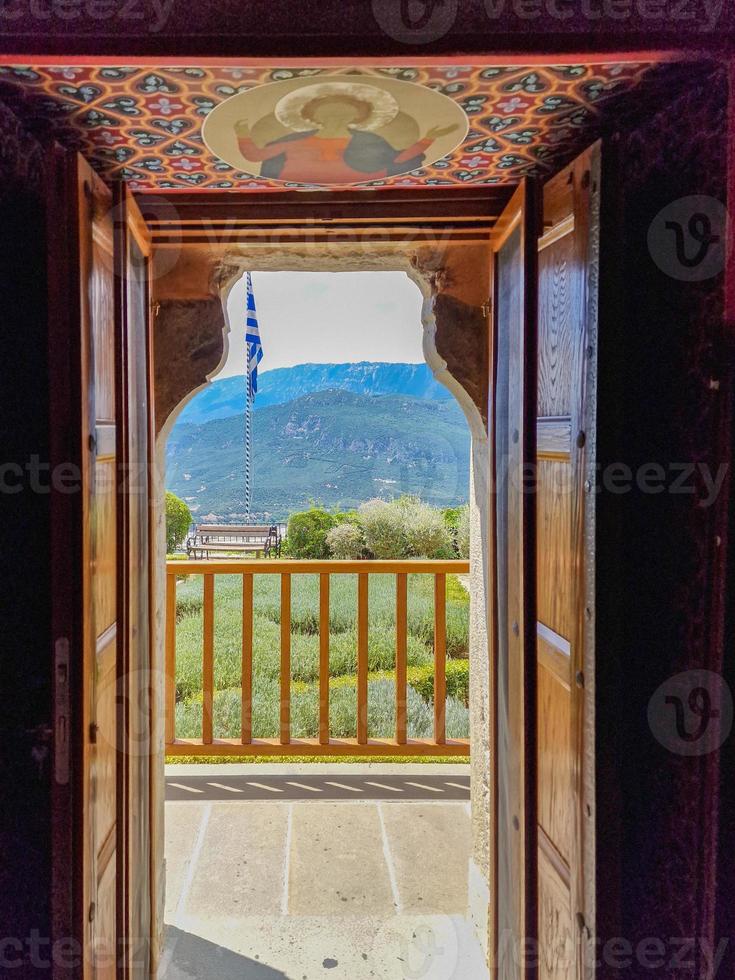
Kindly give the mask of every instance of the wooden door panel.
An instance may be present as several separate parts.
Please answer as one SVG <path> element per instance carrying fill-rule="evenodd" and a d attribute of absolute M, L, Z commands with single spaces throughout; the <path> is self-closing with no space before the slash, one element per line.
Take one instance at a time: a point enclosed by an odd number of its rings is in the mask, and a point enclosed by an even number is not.
<path fill-rule="evenodd" d="M 543 190 L 544 235 L 539 239 L 538 392 L 536 491 L 537 525 L 536 557 L 537 639 L 537 757 L 539 930 L 541 955 L 539 975 L 544 980 L 581 980 L 583 968 L 580 951 L 587 918 L 583 890 L 583 858 L 582 769 L 585 762 L 582 741 L 584 702 L 583 643 L 586 600 L 584 531 L 586 444 L 587 335 L 590 329 L 588 303 L 591 277 L 590 196 L 598 149 L 593 147 L 552 179 Z"/>
<path fill-rule="evenodd" d="M 116 906 L 118 813 L 117 784 L 118 766 L 117 686 L 118 661 L 117 490 L 117 357 L 115 335 L 111 193 L 81 157 L 77 159 L 81 340 L 83 488 L 82 519 L 84 640 L 83 797 L 83 883 L 82 912 L 85 934 L 85 977 L 114 977 L 118 937 Z"/>
<path fill-rule="evenodd" d="M 94 465 L 94 498 L 91 507 L 91 535 L 92 565 L 91 585 L 94 622 L 98 637 L 115 624 L 117 619 L 117 552 L 116 539 L 117 517 L 117 461 L 114 452 L 101 458 L 97 456 Z M 114 438 L 114 426 L 96 426 L 96 442 L 99 447 L 101 435 L 100 429 L 104 429 L 108 439 L 110 428 Z"/>
<path fill-rule="evenodd" d="M 572 740 L 569 656 L 540 636 L 538 640 L 538 673 L 537 677 L 538 719 L 538 812 L 539 826 L 553 843 L 561 857 L 569 865 L 573 848 L 574 817 L 570 790 L 572 767 Z"/>
<path fill-rule="evenodd" d="M 539 936 L 539 980 L 573 980 L 576 975 L 575 968 L 574 933 L 572 920 L 569 881 L 564 866 L 553 853 L 553 849 L 542 832 L 539 836 L 538 869 Z"/>
<path fill-rule="evenodd" d="M 150 883 L 153 856 L 151 832 L 151 795 L 152 663 L 150 602 L 150 525 L 151 397 L 150 393 L 149 282 L 150 244 L 146 229 L 131 193 L 120 187 L 117 199 L 116 251 L 118 274 L 118 325 L 122 346 L 122 401 L 124 418 L 121 442 L 123 482 L 124 524 L 121 536 L 121 589 L 124 620 L 122 652 L 123 676 L 121 691 L 124 764 L 121 782 L 125 816 L 121 833 L 120 878 L 118 913 L 128 941 L 127 967 L 130 977 L 148 978 L 153 968 L 154 955 L 151 940 L 155 928 Z"/>
<path fill-rule="evenodd" d="M 533 702 L 528 712 L 529 672 L 534 667 L 533 642 L 529 635 L 534 589 L 532 539 L 533 512 L 531 495 L 524 492 L 524 467 L 533 460 L 532 447 L 535 442 L 535 410 L 529 413 L 529 399 L 535 404 L 535 363 L 533 357 L 533 339 L 535 335 L 535 253 L 533 196 L 532 185 L 524 182 L 514 195 L 495 227 L 492 240 L 495 324 L 493 349 L 494 375 L 492 407 L 494 488 L 491 510 L 494 519 L 495 581 L 494 609 L 495 631 L 493 656 L 495 788 L 495 958 L 494 968 L 503 980 L 525 976 L 524 943 L 535 927 L 535 865 L 529 858 L 535 851 L 535 795 L 530 790 L 529 764 L 533 762 Z"/>
<path fill-rule="evenodd" d="M 115 847 L 110 847 L 111 855 L 98 875 L 96 883 L 96 911 L 97 926 L 95 930 L 96 946 L 94 952 L 94 974 L 95 980 L 116 980 L 117 974 L 117 966 L 116 943 L 111 943 L 105 939 L 101 928 L 102 924 L 115 923 L 116 913 L 116 896 L 117 880 L 115 856 Z M 115 840 L 113 834 L 111 840 Z"/>
<path fill-rule="evenodd" d="M 96 417 L 98 421 L 114 421 L 116 417 L 115 385 L 110 383 L 115 377 L 114 298 L 112 264 L 113 249 L 112 238 L 112 222 L 110 216 L 102 211 L 108 198 L 98 190 L 97 211 L 93 216 L 90 280 L 90 325 L 92 334 L 93 366 L 93 379 Z"/>
<path fill-rule="evenodd" d="M 94 760 L 91 776 L 93 788 L 92 800 L 94 807 L 95 838 L 100 848 L 115 828 L 117 815 L 116 777 L 117 755 L 116 695 L 117 685 L 117 629 L 114 625 L 98 639 L 95 676 L 97 729 L 94 746 Z"/>
<path fill-rule="evenodd" d="M 560 223 L 552 226 L 551 232 L 541 238 L 538 264 L 539 294 L 545 301 L 539 305 L 538 370 L 538 413 L 540 418 L 569 417 L 571 413 L 572 383 L 569 367 L 574 357 L 573 293 L 575 286 L 574 254 L 573 225 Z M 560 234 L 563 236 L 551 244 L 550 234 Z"/>
<path fill-rule="evenodd" d="M 561 458 L 548 459 L 539 454 L 537 461 L 537 612 L 538 622 L 569 640 L 572 627 L 572 594 L 573 560 L 571 534 L 572 520 L 570 500 L 573 489 L 573 476 L 569 462 Z"/>

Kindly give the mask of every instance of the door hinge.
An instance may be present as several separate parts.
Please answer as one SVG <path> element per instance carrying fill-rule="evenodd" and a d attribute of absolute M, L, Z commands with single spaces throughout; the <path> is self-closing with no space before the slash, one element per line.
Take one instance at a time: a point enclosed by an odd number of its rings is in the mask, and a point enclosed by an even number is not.
<path fill-rule="evenodd" d="M 491 314 L 492 310 L 492 302 L 490 298 L 483 303 L 481 308 L 482 314 L 484 318 L 489 318 Z"/>
<path fill-rule="evenodd" d="M 97 744 L 97 735 L 99 727 L 96 723 L 92 722 L 89 727 L 89 740 L 91 744 Z"/>
<path fill-rule="evenodd" d="M 161 304 L 159 302 L 151 301 L 151 313 L 153 318 L 157 318 L 160 312 Z"/>

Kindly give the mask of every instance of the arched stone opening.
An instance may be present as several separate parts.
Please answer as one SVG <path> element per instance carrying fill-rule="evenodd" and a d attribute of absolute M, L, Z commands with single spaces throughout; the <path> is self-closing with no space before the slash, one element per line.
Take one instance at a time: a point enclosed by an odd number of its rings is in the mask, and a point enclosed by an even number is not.
<path fill-rule="evenodd" d="M 331 272 L 402 271 L 414 282 L 423 297 L 421 313 L 424 357 L 436 379 L 451 391 L 465 414 L 471 433 L 471 450 L 469 495 L 471 522 L 470 570 L 470 706 L 473 858 L 470 873 L 469 907 L 480 939 L 486 946 L 489 896 L 491 790 L 488 631 L 490 584 L 488 553 L 490 507 L 488 417 L 489 367 L 489 328 L 486 302 L 490 291 L 490 256 L 487 242 L 453 243 L 426 241 L 403 244 L 376 241 L 351 245 L 325 242 L 286 246 L 281 243 L 238 248 L 216 255 L 206 251 L 186 256 L 156 282 L 157 302 L 154 337 L 159 498 L 157 552 L 161 566 L 165 557 L 165 519 L 162 506 L 166 440 L 177 417 L 193 396 L 217 376 L 227 358 L 230 327 L 227 310 L 229 293 L 245 272 L 327 271 Z M 156 617 L 162 637 L 165 603 L 162 580 L 157 591 Z"/>

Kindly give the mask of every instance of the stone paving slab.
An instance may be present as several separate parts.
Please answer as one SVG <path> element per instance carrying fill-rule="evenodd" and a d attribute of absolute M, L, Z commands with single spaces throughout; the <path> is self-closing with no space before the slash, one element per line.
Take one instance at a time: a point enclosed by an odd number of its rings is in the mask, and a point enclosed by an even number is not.
<path fill-rule="evenodd" d="M 291 915 L 329 915 L 333 916 L 382 914 L 388 916 L 395 911 L 389 871 L 385 858 L 381 822 L 377 807 L 373 805 L 315 803 L 294 804 L 290 854 L 291 860 L 287 909 Z"/>
<path fill-rule="evenodd" d="M 380 806 L 402 912 L 425 914 L 466 914 L 468 902 L 467 871 L 469 864 L 471 846 L 468 817 L 463 818 L 455 805 L 415 803 L 403 806 Z"/>
<path fill-rule="evenodd" d="M 165 842 L 166 882 L 165 921 L 173 922 L 180 898 L 182 889 L 196 851 L 196 845 L 204 812 L 204 807 L 193 807 L 173 803 L 165 806 Z"/>
<path fill-rule="evenodd" d="M 205 805 L 203 819 L 208 820 L 202 846 L 188 896 L 182 910 L 185 915 L 212 917 L 224 916 L 237 917 L 280 913 L 282 904 L 289 815 L 287 807 L 273 807 L 267 804 L 253 803 L 234 806 L 214 803 Z M 207 819 L 207 806 L 211 812 Z"/>

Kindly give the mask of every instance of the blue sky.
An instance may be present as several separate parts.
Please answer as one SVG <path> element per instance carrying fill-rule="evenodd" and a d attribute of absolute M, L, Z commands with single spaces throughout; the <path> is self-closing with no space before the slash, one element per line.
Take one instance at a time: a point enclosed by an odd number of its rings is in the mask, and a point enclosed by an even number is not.
<path fill-rule="evenodd" d="M 366 360 L 417 363 L 423 362 L 421 316 L 422 297 L 416 285 L 402 272 L 335 273 L 289 272 L 257 272 L 252 275 L 264 353 L 260 371 L 308 362 L 350 362 Z M 243 374 L 244 348 L 243 324 L 245 283 L 243 278 L 232 290 L 229 301 L 230 335 L 228 360 L 219 377 Z"/>

